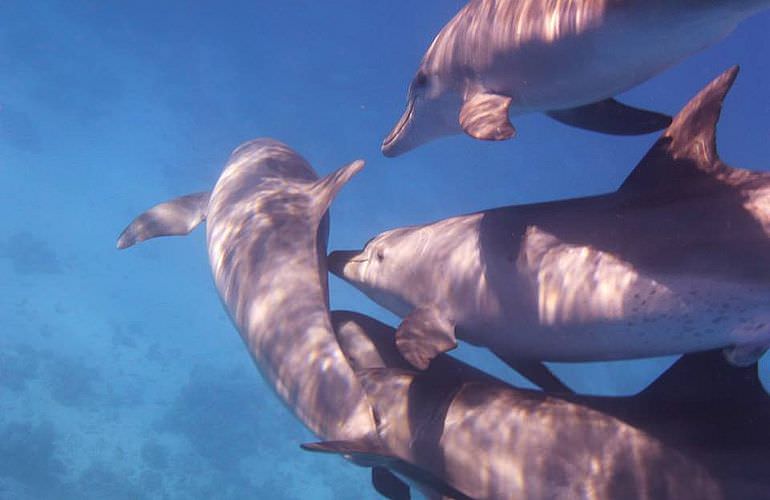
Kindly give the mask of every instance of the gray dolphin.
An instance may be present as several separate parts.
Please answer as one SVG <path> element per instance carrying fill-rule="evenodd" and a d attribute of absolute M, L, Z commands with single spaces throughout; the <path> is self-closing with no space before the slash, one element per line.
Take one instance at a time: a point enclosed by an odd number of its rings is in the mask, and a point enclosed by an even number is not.
<path fill-rule="evenodd" d="M 730 361 L 739 366 L 756 362 L 770 343 L 770 174 L 728 167 L 717 156 L 715 130 L 723 100 L 737 74 L 737 67 L 723 73 L 689 103 L 616 192 L 600 196 L 495 209 L 452 218 L 430 224 L 392 230 L 373 238 L 362 251 L 332 252 L 329 269 L 402 318 L 395 340 L 400 350 L 414 366 L 424 369 L 436 354 L 456 346 L 456 337 L 488 348 L 516 369 L 538 361 L 588 361 L 647 357 L 724 348 Z"/>
<path fill-rule="evenodd" d="M 189 233 L 201 221 L 206 220 L 208 253 L 215 282 L 221 298 L 256 364 L 283 401 L 312 432 L 327 439 L 366 439 L 376 435 L 371 409 L 362 387 L 337 344 L 328 315 L 326 249 L 328 226 L 327 208 L 338 191 L 348 179 L 363 167 L 363 162 L 357 161 L 320 180 L 307 162 L 285 144 L 269 139 L 258 139 L 243 144 L 234 151 L 211 193 L 198 193 L 157 205 L 135 219 L 120 235 L 117 246 L 124 249 L 151 237 Z"/>
<path fill-rule="evenodd" d="M 374 447 L 381 446 L 368 397 L 338 343 L 329 318 L 326 255 L 328 228 L 327 208 L 338 191 L 363 165 L 362 161 L 355 162 L 320 180 L 307 162 L 287 146 L 271 139 L 258 139 L 243 144 L 233 152 L 213 191 L 184 196 L 155 206 L 134 219 L 118 238 L 117 247 L 123 249 L 145 240 L 160 236 L 188 234 L 201 221 L 207 221 L 207 246 L 214 279 L 221 298 L 257 366 L 283 401 L 308 428 L 322 439 L 356 441 Z M 418 488 L 430 495 L 463 496 L 455 489 L 427 471 L 414 474 L 415 467 L 392 459 L 390 468 L 410 470 Z M 386 467 L 380 464 L 372 470 L 372 482 L 377 490 L 395 500 L 409 498 L 409 488 Z M 371 465 L 365 458 L 355 457 L 353 461 L 361 465 Z"/>
<path fill-rule="evenodd" d="M 642 134 L 665 128 L 670 120 L 667 116 L 622 105 L 611 98 L 643 82 L 690 55 L 716 42 L 731 32 L 740 21 L 770 5 L 769 0 L 471 0 L 439 33 L 427 51 L 409 88 L 407 106 L 402 117 L 381 145 L 385 156 L 397 156 L 436 138 L 464 132 L 481 140 L 505 140 L 516 132 L 508 116 L 542 111 L 562 123 L 609 134 Z"/>
<path fill-rule="evenodd" d="M 405 464 L 395 469 L 407 476 L 418 477 L 427 471 L 456 488 L 464 498 L 487 499 L 519 498 L 536 499 L 598 498 L 603 499 L 704 499 L 769 498 L 770 476 L 765 473 L 770 463 L 770 398 L 759 383 L 756 363 L 748 368 L 731 368 L 717 351 L 684 356 L 645 391 L 632 397 L 555 396 L 512 387 L 449 356 L 439 355 L 426 372 L 415 372 L 392 345 L 393 328 L 360 314 L 335 310 L 331 318 L 341 347 L 361 377 L 374 408 L 384 449 L 359 442 L 326 442 L 303 445 L 307 450 L 365 456 L 370 463 Z"/>

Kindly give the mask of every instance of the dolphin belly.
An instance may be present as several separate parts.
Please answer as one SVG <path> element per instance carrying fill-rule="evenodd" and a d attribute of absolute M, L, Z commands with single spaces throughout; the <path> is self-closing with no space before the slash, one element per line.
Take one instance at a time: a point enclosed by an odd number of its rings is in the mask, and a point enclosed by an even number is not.
<path fill-rule="evenodd" d="M 508 54 L 501 54 L 485 82 L 490 89 L 513 97 L 511 112 L 515 114 L 537 111 L 565 109 L 599 101 L 622 93 L 646 81 L 695 53 L 719 41 L 733 31 L 741 18 L 732 11 L 715 9 L 709 13 L 672 15 L 672 19 L 651 19 L 652 16 L 632 16 L 624 12 L 609 12 L 604 23 L 596 28 L 576 36 L 568 36 L 545 43 L 536 40 L 519 46 Z"/>

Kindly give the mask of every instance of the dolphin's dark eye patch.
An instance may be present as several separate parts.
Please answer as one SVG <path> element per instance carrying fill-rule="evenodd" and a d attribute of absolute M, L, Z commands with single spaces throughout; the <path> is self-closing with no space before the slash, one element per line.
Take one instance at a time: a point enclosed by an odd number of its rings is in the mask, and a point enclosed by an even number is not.
<path fill-rule="evenodd" d="M 375 255 L 378 261 L 380 261 L 380 262 L 384 260 L 384 252 L 382 249 L 378 249 Z"/>

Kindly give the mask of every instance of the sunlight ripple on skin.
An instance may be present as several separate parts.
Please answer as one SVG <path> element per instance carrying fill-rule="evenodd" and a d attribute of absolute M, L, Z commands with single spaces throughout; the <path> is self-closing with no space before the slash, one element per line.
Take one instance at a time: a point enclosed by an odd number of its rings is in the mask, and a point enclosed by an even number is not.
<path fill-rule="evenodd" d="M 327 268 L 325 258 L 328 229 L 327 209 L 336 193 L 348 179 L 363 167 L 363 161 L 355 162 L 320 180 L 307 162 L 284 144 L 268 139 L 258 139 L 244 144 L 234 151 L 212 192 L 185 196 L 155 206 L 136 218 L 118 238 L 118 248 L 126 248 L 151 237 L 186 234 L 200 222 L 206 220 L 208 249 L 213 276 L 222 300 L 257 366 L 284 402 L 309 429 L 324 439 L 354 439 L 371 437 L 375 433 L 370 406 L 355 375 L 337 345 L 328 314 Z"/>
<path fill-rule="evenodd" d="M 333 312 L 332 317 L 340 344 L 355 370 L 359 372 L 376 414 L 380 438 L 394 454 L 443 478 L 456 488 L 475 499 L 525 498 L 540 499 L 603 499 L 612 498 L 651 500 L 689 498 L 724 499 L 722 490 L 699 461 L 665 445 L 653 437 L 614 418 L 581 405 L 537 392 L 513 388 L 448 356 L 440 356 L 427 372 L 410 371 L 392 343 L 394 329 L 357 313 Z"/>
<path fill-rule="evenodd" d="M 238 149 L 212 192 L 208 218 L 208 242 L 215 281 L 238 329 L 264 375 L 273 383 L 277 393 L 312 431 L 329 439 L 359 437 L 372 431 L 371 413 L 362 395 L 355 398 L 358 388 L 354 376 L 334 341 L 327 315 L 326 270 L 318 267 L 318 252 L 325 248 L 325 232 L 315 229 L 327 207 L 313 193 L 314 174 L 304 160 L 279 143 L 259 142 Z"/>

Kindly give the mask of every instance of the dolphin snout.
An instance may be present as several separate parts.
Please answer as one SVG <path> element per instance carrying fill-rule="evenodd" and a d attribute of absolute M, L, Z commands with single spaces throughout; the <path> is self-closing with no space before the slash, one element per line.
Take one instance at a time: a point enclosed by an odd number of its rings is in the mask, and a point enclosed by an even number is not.
<path fill-rule="evenodd" d="M 406 109 L 396 125 L 384 140 L 381 147 L 382 153 L 387 157 L 396 157 L 410 150 L 414 147 L 407 144 L 406 137 L 412 124 L 414 109 L 414 103 L 410 100 Z"/>
<path fill-rule="evenodd" d="M 329 271 L 333 274 L 343 279 L 349 278 L 352 270 L 350 265 L 359 262 L 364 262 L 365 260 L 359 251 L 352 250 L 352 251 L 344 250 L 346 251 L 334 251 L 329 254 L 327 260 Z"/>

